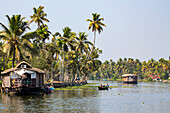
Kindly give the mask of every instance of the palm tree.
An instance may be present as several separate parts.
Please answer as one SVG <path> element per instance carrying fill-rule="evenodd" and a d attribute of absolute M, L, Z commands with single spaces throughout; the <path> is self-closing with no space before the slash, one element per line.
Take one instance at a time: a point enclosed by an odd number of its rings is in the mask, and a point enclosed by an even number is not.
<path fill-rule="evenodd" d="M 94 52 L 93 50 L 92 55 L 90 59 L 89 58 L 87 55 L 83 55 L 81 60 L 80 61 L 81 66 L 80 67 L 80 71 L 83 76 L 84 74 L 83 80 L 87 81 L 87 78 L 90 73 L 92 73 L 98 69 L 101 65 L 101 61 L 96 59 L 99 58 L 99 54 L 103 53 L 102 52 L 102 50 L 99 50 L 99 48 L 95 49 L 94 48 Z"/>
<path fill-rule="evenodd" d="M 78 38 L 77 36 L 76 39 L 77 41 L 75 50 L 79 52 L 81 57 L 82 52 L 83 53 L 84 51 L 87 55 L 88 51 L 89 49 L 90 51 L 90 49 L 89 45 L 93 45 L 89 40 L 88 42 L 87 36 L 89 35 L 85 34 L 85 32 L 79 32 Z"/>
<path fill-rule="evenodd" d="M 31 51 L 32 50 L 32 46 L 31 42 L 30 42 L 27 40 L 22 38 L 23 34 L 26 30 L 27 29 L 29 29 L 28 24 L 28 23 L 23 21 L 23 19 L 26 17 L 21 18 L 21 15 L 14 15 L 10 18 L 7 14 L 6 16 L 9 22 L 9 28 L 7 28 L 4 24 L 0 23 L 0 24 L 4 30 L 0 32 L 0 38 L 2 38 L 4 40 L 3 49 L 7 54 L 8 57 L 10 57 L 13 52 L 12 68 L 13 67 L 14 67 L 15 58 L 17 57 L 18 61 L 21 59 L 23 59 L 23 56 L 21 51 L 23 50 L 27 51 Z"/>
<path fill-rule="evenodd" d="M 48 22 L 50 21 L 46 18 L 44 18 L 48 15 L 45 13 L 44 14 L 43 8 L 44 10 L 44 6 L 38 6 L 40 7 L 36 9 L 35 7 L 33 8 L 34 12 L 33 16 L 30 16 L 31 20 L 32 19 L 29 23 L 29 24 L 33 22 L 33 21 L 38 24 L 38 28 L 40 28 L 40 24 L 44 25 L 42 24 L 44 24 L 43 21 Z"/>
<path fill-rule="evenodd" d="M 76 74 L 75 79 L 76 79 L 80 73 L 80 69 L 81 67 L 80 62 L 81 64 L 80 60 L 82 57 L 83 55 L 84 57 L 84 53 L 87 55 L 90 49 L 90 46 L 88 45 L 94 45 L 89 41 L 88 41 L 87 37 L 88 35 L 84 32 L 79 32 L 78 36 L 76 38 L 76 43 L 74 44 L 75 48 L 75 50 L 76 56 L 75 54 L 76 58 L 76 64 L 77 70 L 75 76 Z"/>
<path fill-rule="evenodd" d="M 38 41 L 43 41 L 41 42 L 45 43 L 45 41 L 47 38 L 48 40 L 51 33 L 48 29 L 48 26 L 46 25 L 41 25 L 39 29 L 36 30 L 38 31 L 36 31 L 39 38 L 38 37 Z"/>
<path fill-rule="evenodd" d="M 68 51 L 69 49 L 74 50 L 75 49 L 73 45 L 73 42 L 75 42 L 75 38 L 76 34 L 73 32 L 70 31 L 72 30 L 68 27 L 65 27 L 63 30 L 63 36 L 58 32 L 55 33 L 55 36 L 60 36 L 57 38 L 60 43 L 61 45 L 62 43 L 62 61 L 63 59 L 62 64 L 62 74 L 60 74 L 61 76 L 60 80 L 63 81 L 64 79 L 64 74 L 65 70 L 63 69 L 65 69 L 64 64 L 65 59 L 65 55 Z M 66 78 L 68 78 L 68 73 L 66 73 Z M 68 72 L 67 70 L 66 72 Z"/>
<path fill-rule="evenodd" d="M 94 32 L 94 38 L 93 42 L 94 40 L 93 45 L 92 52 L 95 46 L 96 32 L 97 30 L 100 35 L 101 31 L 103 31 L 103 30 L 102 26 L 106 26 L 105 27 L 107 26 L 100 21 L 104 20 L 104 18 L 100 18 L 100 14 L 94 13 L 92 13 L 93 19 L 92 20 L 90 19 L 85 20 L 90 22 L 89 25 L 88 29 L 90 30 L 92 27 L 92 32 Z"/>
<path fill-rule="evenodd" d="M 50 67 L 51 71 L 51 78 L 53 81 L 54 77 L 53 73 L 54 69 L 53 70 L 54 66 L 52 65 L 57 64 L 54 62 L 58 62 L 59 58 L 60 50 L 61 47 L 60 44 L 58 44 L 55 38 L 55 34 L 54 33 L 52 40 L 52 42 L 47 44 L 46 45 L 45 49 L 46 47 L 46 55 L 48 63 L 49 64 L 51 64 L 51 69 Z"/>

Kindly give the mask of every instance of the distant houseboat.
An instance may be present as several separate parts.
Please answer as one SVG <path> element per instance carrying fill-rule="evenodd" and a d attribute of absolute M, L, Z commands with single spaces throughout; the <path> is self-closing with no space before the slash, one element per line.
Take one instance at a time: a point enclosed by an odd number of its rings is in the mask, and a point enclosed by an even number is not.
<path fill-rule="evenodd" d="M 3 77 L 2 88 L 7 92 L 19 92 L 23 93 L 28 92 L 36 92 L 41 90 L 41 88 L 44 84 L 44 76 L 45 72 L 39 69 L 33 67 L 28 63 L 25 61 L 23 61 L 18 64 L 17 64 L 15 68 L 13 68 L 6 70 L 1 73 L 2 79 Z"/>
<path fill-rule="evenodd" d="M 123 82 L 126 83 L 137 83 L 137 75 L 133 74 L 125 74 L 123 75 L 122 76 Z"/>

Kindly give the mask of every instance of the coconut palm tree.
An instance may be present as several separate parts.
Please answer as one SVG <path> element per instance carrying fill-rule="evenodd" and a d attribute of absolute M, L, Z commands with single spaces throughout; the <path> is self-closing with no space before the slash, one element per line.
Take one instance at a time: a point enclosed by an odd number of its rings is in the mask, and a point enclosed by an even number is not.
<path fill-rule="evenodd" d="M 43 25 L 44 24 L 43 21 L 48 22 L 50 21 L 46 18 L 44 18 L 48 15 L 45 13 L 44 14 L 43 8 L 44 10 L 44 6 L 38 6 L 40 7 L 36 9 L 34 6 L 33 10 L 34 12 L 33 16 L 30 16 L 31 20 L 32 19 L 29 23 L 29 24 L 33 22 L 33 20 L 36 24 L 37 22 L 38 28 L 40 28 L 41 23 Z"/>
<path fill-rule="evenodd" d="M 92 73 L 98 69 L 101 65 L 101 61 L 96 59 L 100 58 L 99 57 L 99 54 L 103 53 L 102 52 L 102 50 L 99 50 L 99 48 L 95 49 L 94 48 L 94 52 L 93 50 L 90 60 L 87 55 L 83 54 L 82 59 L 80 61 L 80 71 L 83 76 L 84 74 L 83 80 L 87 81 L 87 78 L 90 73 L 92 74 Z"/>
<path fill-rule="evenodd" d="M 74 78 L 76 79 L 80 73 L 81 64 L 80 66 L 81 63 L 80 60 L 85 53 L 87 55 L 89 53 L 90 49 L 90 45 L 94 45 L 89 41 L 88 41 L 87 37 L 88 35 L 84 32 L 79 32 L 78 36 L 76 38 L 76 43 L 74 45 L 75 49 L 76 63 L 76 69 L 77 67 L 76 71 L 77 70 Z"/>
<path fill-rule="evenodd" d="M 30 52 L 33 48 L 32 43 L 27 40 L 22 38 L 23 34 L 26 30 L 27 29 L 29 29 L 28 24 L 28 23 L 22 20 L 26 18 L 25 17 L 21 18 L 21 15 L 14 15 L 10 18 L 7 14 L 6 16 L 7 17 L 9 24 L 9 28 L 7 28 L 4 24 L 0 23 L 0 24 L 4 30 L 2 31 L 0 31 L 0 38 L 2 38 L 4 40 L 3 49 L 7 54 L 7 57 L 10 57 L 13 53 L 12 67 L 14 67 L 15 58 L 19 59 L 18 60 L 18 61 L 24 58 L 22 52 L 22 50 Z"/>
<path fill-rule="evenodd" d="M 90 46 L 88 45 L 94 45 L 89 41 L 88 41 L 87 37 L 88 35 L 84 33 L 86 32 L 79 32 L 78 37 L 76 37 L 77 42 L 76 40 L 76 46 L 75 50 L 79 52 L 80 54 L 80 55 L 84 52 L 87 54 L 90 49 Z"/>
<path fill-rule="evenodd" d="M 94 38 L 93 42 L 94 40 L 93 45 L 92 52 L 95 46 L 96 32 L 97 32 L 97 30 L 100 35 L 101 31 L 103 31 L 102 25 L 103 26 L 107 27 L 106 26 L 106 25 L 100 21 L 104 20 L 104 18 L 100 18 L 100 14 L 94 13 L 92 13 L 93 19 L 92 20 L 90 19 L 85 20 L 90 22 L 89 25 L 88 29 L 90 30 L 91 28 L 93 33 L 94 31 Z"/>
<path fill-rule="evenodd" d="M 64 75 L 65 69 L 64 65 L 65 59 L 65 54 L 70 50 L 68 49 L 74 50 L 75 49 L 73 45 L 73 44 L 75 41 L 76 34 L 73 32 L 70 31 L 72 30 L 68 27 L 65 27 L 63 30 L 63 35 L 62 35 L 58 32 L 55 33 L 56 36 L 60 36 L 56 39 L 60 42 L 61 45 L 62 43 L 62 54 L 61 52 L 62 56 L 62 74 L 60 74 L 61 76 L 60 80 L 63 81 L 64 79 Z M 68 73 L 66 73 L 66 77 L 68 78 Z M 66 72 L 68 72 L 67 70 Z"/>

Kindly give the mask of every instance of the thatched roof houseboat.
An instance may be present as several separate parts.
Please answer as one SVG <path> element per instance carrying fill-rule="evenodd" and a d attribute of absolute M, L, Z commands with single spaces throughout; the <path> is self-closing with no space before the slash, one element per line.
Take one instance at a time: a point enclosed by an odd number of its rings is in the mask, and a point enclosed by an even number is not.
<path fill-rule="evenodd" d="M 2 79 L 3 77 L 2 88 L 8 91 L 15 91 L 20 92 L 28 90 L 29 91 L 39 91 L 40 89 L 44 84 L 44 76 L 45 72 L 44 71 L 33 67 L 28 63 L 25 61 L 23 61 L 18 64 L 17 64 L 15 68 L 13 68 L 6 70 L 1 73 Z"/>
<path fill-rule="evenodd" d="M 137 78 L 138 76 L 134 74 L 126 74 L 122 75 L 123 82 L 126 83 L 137 83 Z"/>

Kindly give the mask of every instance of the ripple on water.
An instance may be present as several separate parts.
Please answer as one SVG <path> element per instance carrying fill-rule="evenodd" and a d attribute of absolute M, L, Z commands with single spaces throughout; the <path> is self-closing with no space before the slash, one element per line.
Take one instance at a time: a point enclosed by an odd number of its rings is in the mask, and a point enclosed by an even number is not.
<path fill-rule="evenodd" d="M 110 86 L 114 86 L 112 88 L 106 91 L 98 91 L 98 87 L 94 87 L 80 90 L 60 90 L 48 95 L 44 94 L 45 95 L 25 96 L 16 96 L 0 95 L 1 96 L 0 101 L 0 111 L 5 113 L 6 112 L 23 112 L 27 113 L 34 112 L 45 112 L 52 113 L 57 112 L 55 113 L 62 112 L 92 112 L 96 113 L 101 112 L 99 113 L 112 112 L 124 112 L 128 113 L 136 112 L 140 113 L 155 112 L 153 113 L 161 112 L 165 112 L 165 113 L 170 110 L 169 108 L 170 104 L 170 84 L 158 83 L 149 83 L 139 82 L 138 84 L 134 85 L 124 85 L 120 83 L 113 81 L 89 81 L 91 82 L 95 82 L 99 84 L 91 84 L 94 86 L 99 86 L 101 82 L 104 84 L 109 83 Z"/>

